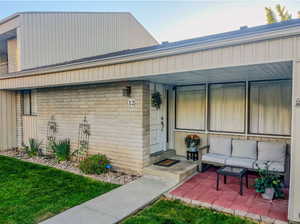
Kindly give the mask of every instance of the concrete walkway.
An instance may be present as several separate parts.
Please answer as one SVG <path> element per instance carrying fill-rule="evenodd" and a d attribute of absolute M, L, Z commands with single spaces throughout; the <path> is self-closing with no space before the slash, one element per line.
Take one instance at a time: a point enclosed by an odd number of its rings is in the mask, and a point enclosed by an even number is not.
<path fill-rule="evenodd" d="M 112 224 L 120 221 L 129 215 L 134 213 L 145 206 L 176 185 L 176 181 L 168 179 L 160 179 L 156 177 L 148 176 L 144 176 L 135 181 L 120 187 L 112 191 L 79 205 L 68 210 L 41 223 L 42 224 Z"/>

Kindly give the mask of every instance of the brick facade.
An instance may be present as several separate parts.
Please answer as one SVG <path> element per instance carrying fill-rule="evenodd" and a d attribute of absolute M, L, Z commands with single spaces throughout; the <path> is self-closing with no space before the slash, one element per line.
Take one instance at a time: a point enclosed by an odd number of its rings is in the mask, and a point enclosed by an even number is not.
<path fill-rule="evenodd" d="M 56 139 L 70 138 L 73 150 L 78 146 L 78 142 L 79 124 L 83 121 L 85 114 L 91 127 L 91 132 L 89 144 L 89 154 L 102 153 L 108 156 L 115 167 L 130 171 L 141 173 L 143 168 L 149 161 L 149 87 L 147 83 L 142 82 L 122 83 L 99 85 L 86 85 L 70 87 L 60 87 L 54 88 L 38 89 L 36 93 L 37 111 L 37 118 L 38 139 L 46 143 L 47 131 L 47 123 L 53 115 L 57 124 Z M 135 105 L 131 106 L 128 103 L 129 97 L 123 96 L 122 89 L 128 85 L 132 88 L 131 99 L 135 99 Z M 19 136 L 22 129 L 18 128 Z M 19 120 L 18 127 L 22 125 Z"/>

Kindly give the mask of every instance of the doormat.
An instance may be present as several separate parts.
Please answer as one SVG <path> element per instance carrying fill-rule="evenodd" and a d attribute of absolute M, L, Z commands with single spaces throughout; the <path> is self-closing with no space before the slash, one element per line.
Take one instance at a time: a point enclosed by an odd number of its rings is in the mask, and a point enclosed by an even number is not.
<path fill-rule="evenodd" d="M 162 160 L 158 162 L 154 163 L 154 165 L 166 167 L 169 167 L 181 161 L 179 160 L 169 159 L 165 159 L 163 160 Z"/>

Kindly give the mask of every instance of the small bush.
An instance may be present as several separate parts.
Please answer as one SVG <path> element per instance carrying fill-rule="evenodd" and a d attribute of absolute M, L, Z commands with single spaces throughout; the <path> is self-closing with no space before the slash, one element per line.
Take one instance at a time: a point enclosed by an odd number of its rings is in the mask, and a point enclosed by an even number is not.
<path fill-rule="evenodd" d="M 84 160 L 80 162 L 80 166 L 79 167 L 82 172 L 86 174 L 99 174 L 104 173 L 108 171 L 108 166 L 110 166 L 110 162 L 109 161 L 105 155 L 97 154 L 99 155 L 93 155 L 88 157 Z"/>
<path fill-rule="evenodd" d="M 70 141 L 69 139 L 65 139 L 57 142 L 53 141 L 52 144 L 52 148 L 54 153 L 57 160 L 60 161 L 70 160 L 70 151 L 71 153 L 70 146 Z"/>
<path fill-rule="evenodd" d="M 29 140 L 29 146 L 25 146 L 25 150 L 26 152 L 30 157 L 40 155 L 38 156 L 42 155 L 42 150 L 40 146 L 41 146 L 42 142 L 38 142 L 38 140 L 31 138 Z"/>

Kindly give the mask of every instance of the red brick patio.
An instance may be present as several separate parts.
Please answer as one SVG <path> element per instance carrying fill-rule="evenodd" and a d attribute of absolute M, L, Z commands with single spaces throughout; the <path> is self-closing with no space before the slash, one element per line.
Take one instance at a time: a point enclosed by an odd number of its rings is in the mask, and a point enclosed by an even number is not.
<path fill-rule="evenodd" d="M 261 218 L 264 217 L 269 217 L 269 218 L 283 221 L 287 221 L 288 201 L 288 189 L 284 189 L 286 195 L 285 199 L 269 201 L 262 198 L 260 194 L 255 192 L 253 185 L 256 176 L 252 174 L 249 175 L 249 189 L 244 184 L 244 193 L 242 197 L 239 193 L 239 179 L 232 177 L 227 177 L 227 184 L 223 184 L 223 178 L 220 182 L 220 190 L 216 192 L 216 169 L 211 167 L 208 171 L 197 174 L 177 188 L 170 192 L 171 195 L 184 200 L 188 201 L 190 200 L 195 203 L 200 202 L 209 204 L 216 207 L 222 207 L 230 211 L 242 211 L 246 214 L 254 214 Z"/>

